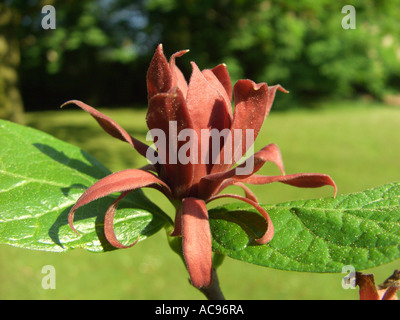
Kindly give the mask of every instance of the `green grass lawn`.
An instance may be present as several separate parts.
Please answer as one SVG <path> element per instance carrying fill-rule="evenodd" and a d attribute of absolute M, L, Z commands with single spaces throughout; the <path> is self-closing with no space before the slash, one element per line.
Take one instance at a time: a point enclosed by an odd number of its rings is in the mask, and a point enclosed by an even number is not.
<path fill-rule="evenodd" d="M 0 245 L 0 299 L 203 299 L 202 295 L 189 285 L 187 273 L 179 257 L 170 251 L 164 231 L 159 233 L 127 250 L 118 250 L 102 254 L 96 254 L 77 249 L 61 254 L 31 251 Z M 400 180 L 400 109 L 378 104 L 370 104 L 359 102 L 326 103 L 321 109 L 284 112 L 272 112 L 267 119 L 256 142 L 255 150 L 273 142 L 280 147 L 285 165 L 286 173 L 315 172 L 330 174 L 337 183 L 339 194 L 359 191 L 386 183 Z M 227 299 L 357 299 L 358 290 L 344 290 L 341 286 L 341 280 L 344 274 L 318 274 L 291 272 L 269 269 L 226 258 L 219 270 L 221 286 Z M 70 107 L 60 110 L 28 114 L 29 125 L 44 131 L 80 147 L 97 158 L 113 171 L 139 167 L 147 163 L 127 144 L 108 136 L 88 114 Z M 319 189 L 300 189 L 281 184 L 252 187 L 261 203 L 275 203 L 290 200 L 332 196 L 332 188 L 326 187 Z M 101 110 L 118 122 L 134 136 L 144 141 L 146 136 L 145 110 Z M 44 290 L 41 285 L 43 275 L 41 271 L 44 265 L 53 265 L 56 270 L 56 290 Z M 375 273 L 376 282 L 381 282 L 396 269 L 400 268 L 400 261 L 396 261 L 367 271 Z M 172 215 L 172 207 L 159 193 L 146 191 L 155 203 Z M 263 174 L 279 174 L 278 169 L 271 164 L 262 169 Z"/>

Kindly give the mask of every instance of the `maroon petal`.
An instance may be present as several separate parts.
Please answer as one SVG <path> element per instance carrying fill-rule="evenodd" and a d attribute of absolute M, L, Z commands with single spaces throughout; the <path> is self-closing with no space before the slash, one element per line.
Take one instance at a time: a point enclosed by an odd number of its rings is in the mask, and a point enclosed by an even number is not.
<path fill-rule="evenodd" d="M 211 165 L 206 163 L 210 161 L 201 157 L 202 153 L 201 150 L 209 150 L 209 141 L 201 141 L 201 130 L 204 129 L 208 130 L 215 129 L 219 131 L 230 127 L 231 122 L 226 101 L 223 97 L 211 84 L 200 71 L 195 63 L 192 61 L 193 70 L 189 84 L 186 102 L 191 119 L 193 119 L 193 128 L 199 138 L 198 157 L 197 162 L 194 166 L 194 175 L 193 184 L 195 189 L 199 180 L 210 171 Z M 196 195 L 196 190 L 192 192 Z"/>
<path fill-rule="evenodd" d="M 201 180 L 210 180 L 219 181 L 234 177 L 239 179 L 248 177 L 252 175 L 262 168 L 263 165 L 267 162 L 272 162 L 277 165 L 281 172 L 284 174 L 284 167 L 280 151 L 277 145 L 273 144 L 269 144 L 257 152 L 246 160 L 254 163 L 250 166 L 251 170 L 242 175 L 236 168 L 243 168 L 247 165 L 244 163 L 235 168 L 225 172 L 215 173 L 206 176 Z"/>
<path fill-rule="evenodd" d="M 247 130 L 252 130 L 253 138 L 255 140 L 267 114 L 268 101 L 269 97 L 268 92 L 268 87 L 265 83 L 257 84 L 250 80 L 239 80 L 233 88 L 234 92 L 235 108 L 233 116 L 232 124 L 230 128 L 232 140 L 221 148 L 220 158 L 231 157 L 229 161 L 222 161 L 213 165 L 210 171 L 212 173 L 225 171 L 230 168 L 235 164 L 235 160 L 239 159 L 246 154 L 249 147 L 246 140 L 248 132 Z M 234 134 L 237 129 L 239 134 L 239 135 Z M 255 141 L 251 141 L 252 146 Z"/>
<path fill-rule="evenodd" d="M 242 183 L 240 182 L 234 182 L 236 183 L 232 183 L 232 185 L 240 187 L 244 191 L 245 195 L 246 198 L 251 200 L 257 203 L 259 202 L 256 196 L 252 191 L 252 190 Z M 224 188 L 221 184 L 221 187 L 218 193 L 224 189 Z"/>
<path fill-rule="evenodd" d="M 282 158 L 281 153 L 277 145 L 272 143 L 263 148 L 256 153 L 255 152 L 253 159 L 254 162 L 254 166 L 253 170 L 251 174 L 253 174 L 263 167 L 263 165 L 267 162 L 273 162 L 279 169 L 283 175 L 285 174 L 283 161 Z"/>
<path fill-rule="evenodd" d="M 219 130 L 230 127 L 229 110 L 226 101 L 218 90 L 213 87 L 213 86 L 200 71 L 196 64 L 192 62 L 193 71 L 189 83 L 187 99 L 187 106 L 192 119 L 195 119 L 194 124 L 195 129 L 199 130 L 198 135 L 200 138 L 200 129 L 210 129 L 215 128 Z"/>
<path fill-rule="evenodd" d="M 275 182 L 279 182 L 290 185 L 303 188 L 315 188 L 324 186 L 329 185 L 334 187 L 334 198 L 337 193 L 337 187 L 335 183 L 330 176 L 324 174 L 310 173 L 302 173 L 298 174 L 295 174 L 279 176 L 271 176 L 253 175 L 247 178 L 239 180 L 244 183 L 259 185 L 260 184 L 266 184 Z"/>
<path fill-rule="evenodd" d="M 105 236 L 108 241 L 113 247 L 122 249 L 131 247 L 137 243 L 139 239 L 139 235 L 138 238 L 132 244 L 128 245 L 123 245 L 117 238 L 115 234 L 113 224 L 116 211 L 117 207 L 119 203 L 125 196 L 131 192 L 132 191 L 126 191 L 121 194 L 111 205 L 106 212 L 104 220 L 104 228 Z"/>
<path fill-rule="evenodd" d="M 258 200 L 255 194 L 244 184 L 238 180 L 234 179 L 226 179 L 220 184 L 217 190 L 213 192 L 213 195 L 217 195 L 218 194 L 228 187 L 231 186 L 238 186 L 242 188 L 245 193 L 245 197 L 253 201 L 258 203 Z"/>
<path fill-rule="evenodd" d="M 265 244 L 272 240 L 274 233 L 274 229 L 272 221 L 269 216 L 267 212 L 256 202 L 248 198 L 246 198 L 233 194 L 221 194 L 223 195 L 218 195 L 211 198 L 207 201 L 207 203 L 220 198 L 228 197 L 243 201 L 253 206 L 265 219 L 267 223 L 267 229 L 265 233 L 261 238 L 257 239 L 255 239 L 256 242 L 260 244 Z"/>
<path fill-rule="evenodd" d="M 61 108 L 69 104 L 74 104 L 90 114 L 99 124 L 104 130 L 112 136 L 123 141 L 127 142 L 138 151 L 141 155 L 146 156 L 146 152 L 148 148 L 148 146 L 140 141 L 132 137 L 120 126 L 116 122 L 110 118 L 106 116 L 94 108 L 80 101 L 76 100 L 71 100 L 64 103 Z"/>
<path fill-rule="evenodd" d="M 188 89 L 188 85 L 186 80 L 183 74 L 180 69 L 176 66 L 175 60 L 176 58 L 181 56 L 189 51 L 190 50 L 182 50 L 178 52 L 177 52 L 170 57 L 170 63 L 169 61 L 170 68 L 172 72 L 173 77 L 172 80 L 172 87 L 177 86 L 181 91 L 182 92 L 184 97 L 186 98 Z"/>
<path fill-rule="evenodd" d="M 205 78 L 213 88 L 215 88 L 218 92 L 225 100 L 226 110 L 229 115 L 229 118 L 231 122 L 232 120 L 232 115 L 231 100 L 231 96 L 229 96 L 226 90 L 226 89 L 217 77 L 213 70 L 207 69 L 206 69 L 202 71 L 202 73 Z"/>
<path fill-rule="evenodd" d="M 192 284 L 197 288 L 207 287 L 210 286 L 212 279 L 212 262 L 211 239 L 211 233 L 209 224 L 207 208 L 203 200 L 192 198 L 185 198 L 182 202 L 182 235 L 183 239 L 182 244 L 184 257 L 190 276 Z"/>
<path fill-rule="evenodd" d="M 169 92 L 155 95 L 149 102 L 149 107 L 146 119 L 149 129 L 161 129 L 165 136 L 165 140 L 154 141 L 160 155 L 165 155 L 162 165 L 165 170 L 160 172 L 160 177 L 172 188 L 175 198 L 181 198 L 187 193 L 192 183 L 193 177 L 193 163 L 182 164 L 178 157 L 178 151 L 182 145 L 190 142 L 178 141 L 178 136 L 181 131 L 193 127 L 192 121 L 188 112 L 183 94 L 179 88 L 175 87 Z M 173 129 L 171 125 L 177 126 Z"/>
<path fill-rule="evenodd" d="M 234 179 L 234 181 L 239 181 L 247 178 L 257 172 L 267 162 L 271 162 L 275 163 L 284 175 L 284 167 L 280 151 L 277 145 L 273 144 L 270 144 L 265 147 L 246 160 L 246 162 L 239 166 L 226 172 L 222 172 L 214 173 L 207 175 L 201 179 L 199 186 L 199 192 L 202 197 L 206 199 L 209 195 L 216 194 L 221 191 L 216 191 L 224 180 L 229 179 Z M 247 172 L 241 172 L 237 169 L 243 169 L 246 165 L 249 170 L 244 170 Z"/>
<path fill-rule="evenodd" d="M 81 207 L 91 202 L 109 195 L 116 192 L 120 192 L 131 191 L 143 187 L 153 187 L 161 191 L 170 199 L 172 198 L 171 191 L 167 184 L 151 173 L 137 169 L 129 169 L 121 171 L 109 175 L 95 183 L 84 192 L 70 211 L 68 217 L 68 221 L 71 228 L 77 233 L 78 233 L 73 226 L 73 221 L 76 210 Z"/>
<path fill-rule="evenodd" d="M 170 236 L 181 236 L 182 234 L 182 208 L 181 206 L 176 209 L 176 211 L 174 225 L 174 229 L 170 234 Z"/>
<path fill-rule="evenodd" d="M 162 44 L 159 44 L 153 57 L 148 68 L 146 82 L 147 80 L 148 99 L 150 100 L 155 94 L 160 93 L 164 93 L 171 89 L 173 82 L 173 78 L 171 70 L 167 60 L 164 55 L 163 50 Z"/>
<path fill-rule="evenodd" d="M 245 155 L 248 149 L 245 142 L 246 129 L 254 130 L 254 140 L 256 139 L 264 121 L 270 110 L 277 90 L 288 92 L 279 85 L 268 87 L 266 83 L 257 84 L 250 80 L 238 80 L 234 87 L 234 92 L 235 108 L 231 130 L 240 129 L 242 130 L 242 140 L 241 147 L 242 145 L 241 155 Z"/>
<path fill-rule="evenodd" d="M 232 99 L 232 86 L 230 77 L 227 68 L 225 64 L 221 64 L 210 70 L 215 74 L 215 75 L 224 88 L 226 92 L 227 98 L 228 96 L 230 103 Z"/>

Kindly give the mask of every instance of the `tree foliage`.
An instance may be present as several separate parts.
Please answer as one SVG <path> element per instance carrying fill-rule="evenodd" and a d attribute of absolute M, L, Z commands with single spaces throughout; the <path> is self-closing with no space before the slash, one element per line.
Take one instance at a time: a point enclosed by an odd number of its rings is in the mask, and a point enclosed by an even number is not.
<path fill-rule="evenodd" d="M 234 0 L 211 1 L 139 0 L 134 2 L 125 0 L 77 1 L 26 1 L 8 0 L 5 5 L 13 8 L 22 18 L 16 30 L 21 50 L 20 83 L 24 100 L 28 107 L 37 105 L 53 108 L 72 96 L 99 105 L 124 105 L 145 103 L 146 89 L 143 85 L 147 63 L 157 44 L 162 42 L 167 54 L 183 49 L 191 49 L 190 53 L 178 61 L 181 67 L 190 77 L 190 60 L 197 61 L 201 68 L 211 67 L 222 62 L 226 63 L 233 79 L 250 78 L 271 84 L 280 83 L 292 93 L 282 98 L 278 108 L 297 107 L 304 101 L 310 106 L 318 98 L 353 97 L 362 93 L 379 99 L 389 93 L 398 92 L 400 76 L 400 20 L 400 0 L 385 2 L 374 0 L 362 1 L 333 1 L 258 0 L 254 1 Z M 45 4 L 53 4 L 57 13 L 57 29 L 44 31 L 40 26 L 42 15 L 40 9 Z M 346 14 L 341 12 L 344 5 L 353 5 L 356 11 L 356 29 L 342 29 L 342 20 Z"/>
<path fill-rule="evenodd" d="M 18 89 L 18 74 L 16 69 L 20 61 L 20 55 L 18 37 L 15 30 L 19 23 L 21 18 L 16 9 L 5 6 L 3 3 L 0 3 L 0 27 L 1 31 L 0 38 L 0 118 L 7 119 L 20 123 L 24 122 L 23 113 L 23 105 L 21 96 Z"/>
<path fill-rule="evenodd" d="M 234 78 L 247 77 L 270 83 L 280 83 L 293 93 L 287 97 L 286 106 L 294 105 L 297 98 L 311 98 L 333 96 L 350 97 L 360 93 L 367 93 L 380 99 L 385 93 L 398 89 L 398 82 L 400 74 L 400 46 L 399 37 L 400 23 L 398 19 L 400 7 L 400 1 L 382 2 L 370 0 L 361 2 L 347 1 L 303 1 L 287 0 L 267 1 L 263 0 L 255 1 L 227 0 L 216 3 L 212 1 L 187 1 L 183 2 L 175 0 L 163 1 L 152 0 L 148 6 L 152 24 L 162 29 L 160 38 L 175 50 L 179 47 L 193 49 L 194 60 L 213 65 L 222 61 L 226 62 Z M 354 5 L 356 12 L 356 29 L 342 29 L 342 19 L 346 16 L 342 12 L 342 6 Z"/>
<path fill-rule="evenodd" d="M 19 67 L 21 78 L 20 86 L 24 97 L 26 107 L 33 110 L 38 104 L 42 108 L 55 108 L 73 96 L 96 103 L 120 105 L 135 102 L 135 86 L 142 82 L 143 78 L 135 77 L 135 73 L 141 69 L 141 64 L 136 62 L 139 55 L 139 43 L 136 39 L 138 30 L 135 23 L 131 24 L 132 17 L 139 16 L 136 4 L 132 4 L 122 1 L 80 1 L 76 0 L 66 1 L 22 1 L 14 0 L 7 3 L 10 7 L 19 12 L 22 17 L 21 22 L 18 26 L 18 39 L 21 50 L 21 63 Z M 45 15 L 40 11 L 45 4 L 52 4 L 56 11 L 56 29 L 43 30 L 41 22 Z"/>

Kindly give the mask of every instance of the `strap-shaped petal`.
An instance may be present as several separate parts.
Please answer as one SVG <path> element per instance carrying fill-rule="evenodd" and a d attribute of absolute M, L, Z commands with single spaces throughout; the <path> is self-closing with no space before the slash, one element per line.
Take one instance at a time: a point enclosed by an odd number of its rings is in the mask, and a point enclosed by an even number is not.
<path fill-rule="evenodd" d="M 104 223 L 104 230 L 105 236 L 108 241 L 113 247 L 122 249 L 131 247 L 137 243 L 139 239 L 139 236 L 132 244 L 128 245 L 123 245 L 117 238 L 114 231 L 114 225 L 113 227 L 114 218 L 119 202 L 127 195 L 132 191 L 126 191 L 121 194 L 111 205 L 108 209 L 105 214 Z"/>
<path fill-rule="evenodd" d="M 145 144 L 129 135 L 124 129 L 113 120 L 107 116 L 100 112 L 94 108 L 78 100 L 71 100 L 64 103 L 61 107 L 63 107 L 69 104 L 74 104 L 90 114 L 99 124 L 104 130 L 112 136 L 128 143 L 140 153 L 141 155 L 146 156 L 146 152 L 149 147 Z"/>
<path fill-rule="evenodd" d="M 109 175 L 98 181 L 86 190 L 80 197 L 70 211 L 68 217 L 68 221 L 71 228 L 77 233 L 78 233 L 73 225 L 74 216 L 77 209 L 91 202 L 109 195 L 116 192 L 120 192 L 131 191 L 143 187 L 153 187 L 162 192 L 170 199 L 172 198 L 171 191 L 168 185 L 153 174 L 149 172 L 138 169 L 129 169 L 121 171 Z"/>
<path fill-rule="evenodd" d="M 274 182 L 279 182 L 293 186 L 304 188 L 316 188 L 325 186 L 329 185 L 334 187 L 334 197 L 337 193 L 337 188 L 336 184 L 329 175 L 324 174 L 312 173 L 299 173 L 297 174 L 286 175 L 280 176 L 273 176 L 253 175 L 244 179 L 239 180 L 242 182 L 256 185 L 273 183 Z M 231 179 L 236 182 L 235 179 Z"/>
<path fill-rule="evenodd" d="M 182 202 L 182 242 L 183 252 L 185 260 L 193 286 L 200 288 L 210 286 L 212 279 L 212 259 L 211 238 L 211 234 L 208 217 L 208 212 L 204 201 L 196 198 L 185 198 Z"/>
<path fill-rule="evenodd" d="M 172 87 L 176 86 L 180 89 L 183 94 L 183 95 L 186 99 L 188 89 L 188 85 L 186 80 L 183 74 L 180 69 L 176 66 L 175 60 L 176 58 L 181 56 L 189 51 L 190 50 L 182 50 L 177 52 L 170 57 L 170 59 L 169 63 L 172 74 Z"/>
<path fill-rule="evenodd" d="M 329 176 L 322 174 L 311 174 L 303 173 L 301 174 L 297 174 L 278 176 L 270 176 L 254 175 L 250 177 L 243 179 L 230 178 L 223 181 L 219 186 L 219 187 L 213 194 L 218 194 L 222 191 L 229 186 L 236 185 L 239 183 L 245 183 L 258 185 L 259 184 L 267 184 L 275 182 L 279 182 L 290 185 L 298 187 L 307 188 L 313 188 L 325 186 L 330 185 L 334 187 L 334 198 L 337 193 L 337 188 L 335 183 Z M 252 199 L 248 195 L 246 192 L 246 198 Z"/>
<path fill-rule="evenodd" d="M 207 202 L 207 203 L 220 198 L 228 197 L 243 201 L 253 206 L 265 219 L 267 223 L 267 229 L 262 237 L 258 239 L 255 239 L 256 242 L 260 244 L 265 244 L 271 241 L 273 237 L 274 233 L 274 229 L 272 221 L 267 212 L 256 202 L 248 198 L 245 198 L 235 194 L 223 194 L 212 197 Z"/>
<path fill-rule="evenodd" d="M 267 162 L 272 162 L 278 166 L 282 174 L 284 174 L 284 167 L 280 151 L 277 145 L 273 144 L 269 144 L 247 159 L 246 162 L 235 168 L 228 171 L 209 174 L 202 178 L 199 185 L 199 192 L 202 197 L 206 199 L 209 195 L 218 194 L 221 190 L 217 191 L 224 180 L 231 179 L 238 181 L 245 179 L 257 172 Z M 246 169 L 241 171 L 238 169 Z"/>
<path fill-rule="evenodd" d="M 277 165 L 282 174 L 284 174 L 284 167 L 282 159 L 280 150 L 276 144 L 269 144 L 257 152 L 252 156 L 247 159 L 246 161 L 252 162 L 252 165 L 248 167 L 252 170 L 244 170 L 243 174 L 240 174 L 236 168 L 240 168 L 244 169 L 249 164 L 244 163 L 235 168 L 225 172 L 215 173 L 207 175 L 202 179 L 206 180 L 210 180 L 219 181 L 234 177 L 239 179 L 241 178 L 243 179 L 252 175 L 261 169 L 263 165 L 267 162 L 272 162 Z"/>
<path fill-rule="evenodd" d="M 232 183 L 231 185 L 237 186 L 241 188 L 244 191 L 245 195 L 246 198 L 251 200 L 257 203 L 259 202 L 256 196 L 252 191 L 250 188 L 249 188 L 244 184 L 240 182 L 235 182 L 237 183 Z"/>

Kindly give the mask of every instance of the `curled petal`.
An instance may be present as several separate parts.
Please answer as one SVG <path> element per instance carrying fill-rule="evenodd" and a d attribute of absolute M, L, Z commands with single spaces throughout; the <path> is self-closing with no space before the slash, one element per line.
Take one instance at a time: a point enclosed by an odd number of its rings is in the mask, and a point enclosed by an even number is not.
<path fill-rule="evenodd" d="M 258 171 L 267 162 L 272 162 L 277 165 L 283 175 L 284 173 L 284 167 L 280 151 L 277 145 L 273 144 L 270 144 L 265 147 L 246 160 L 246 162 L 236 168 L 230 170 L 225 172 L 212 173 L 203 177 L 200 182 L 200 193 L 203 198 L 207 198 L 207 195 L 218 194 L 221 190 L 217 191 L 220 187 L 221 183 L 225 180 L 230 179 L 235 179 L 235 181 L 239 181 L 244 179 L 252 175 Z M 242 172 L 237 169 L 247 168 Z"/>
<path fill-rule="evenodd" d="M 324 174 L 308 173 L 302 173 L 298 174 L 294 174 L 281 176 L 270 176 L 254 175 L 239 181 L 245 183 L 258 185 L 259 184 L 266 184 L 275 182 L 279 182 L 290 185 L 303 188 L 315 188 L 324 186 L 329 185 L 334 187 L 334 198 L 337 193 L 337 187 L 335 183 L 330 176 Z"/>
<path fill-rule="evenodd" d="M 71 209 L 68 216 L 68 221 L 71 228 L 77 233 L 78 233 L 73 225 L 74 216 L 77 209 L 91 202 L 109 195 L 116 192 L 120 192 L 131 191 L 143 187 L 153 187 L 163 192 L 170 200 L 172 197 L 170 188 L 161 180 L 151 173 L 137 169 L 128 169 L 114 173 L 98 181 L 86 190 L 80 197 L 76 203 Z"/>
<path fill-rule="evenodd" d="M 124 245 L 117 239 L 114 231 L 113 222 L 116 211 L 117 208 L 119 203 L 126 195 L 130 193 L 130 191 L 126 191 L 121 194 L 111 205 L 106 212 L 104 220 L 104 230 L 105 236 L 108 241 L 113 247 L 122 249 L 131 247 L 137 243 L 139 239 L 139 235 L 135 242 L 129 245 Z"/>
<path fill-rule="evenodd" d="M 257 203 L 258 203 L 258 200 L 256 196 L 247 186 L 240 182 L 236 182 L 236 183 L 231 184 L 237 186 L 238 186 L 243 189 L 246 198 L 251 200 Z M 222 185 L 220 191 L 222 191 L 224 189 Z"/>
<path fill-rule="evenodd" d="M 245 193 L 245 197 L 253 201 L 258 203 L 258 200 L 255 194 L 244 184 L 238 180 L 232 179 L 226 179 L 220 184 L 217 190 L 213 193 L 214 195 L 218 194 L 224 190 L 226 188 L 230 186 L 237 186 L 241 187 L 244 191 Z"/>
<path fill-rule="evenodd" d="M 275 95 L 277 90 L 278 90 L 284 93 L 288 93 L 290 92 L 281 86 L 281 85 L 277 84 L 279 85 L 269 86 L 268 89 L 268 96 L 267 113 L 264 115 L 267 116 L 271 108 L 274 101 Z"/>
<path fill-rule="evenodd" d="M 268 213 L 256 202 L 248 198 L 246 198 L 239 196 L 235 194 L 223 194 L 212 197 L 207 202 L 207 203 L 220 198 L 228 197 L 243 201 L 253 206 L 265 219 L 267 223 L 267 229 L 263 236 L 259 239 L 255 239 L 256 242 L 260 244 L 265 244 L 271 241 L 273 237 L 274 233 L 274 229 L 272 221 L 270 218 Z"/>
<path fill-rule="evenodd" d="M 183 74 L 180 69 L 176 66 L 175 60 L 176 58 L 181 56 L 189 51 L 190 50 L 182 50 L 178 52 L 177 52 L 171 56 L 170 61 L 169 63 L 172 74 L 172 87 L 176 86 L 180 89 L 183 94 L 183 95 L 186 99 L 188 89 L 188 85 L 186 80 Z"/>
<path fill-rule="evenodd" d="M 269 144 L 257 152 L 246 160 L 252 162 L 251 170 L 245 174 L 238 174 L 237 168 L 232 169 L 228 171 L 224 172 L 209 174 L 202 179 L 206 180 L 210 180 L 219 181 L 224 180 L 228 178 L 233 178 L 243 179 L 252 175 L 261 169 L 263 165 L 267 162 L 272 162 L 277 165 L 282 174 L 284 174 L 284 167 L 280 151 L 277 145 L 273 144 Z M 243 168 L 247 165 L 244 163 L 237 167 Z"/>
<path fill-rule="evenodd" d="M 208 217 L 208 212 L 204 201 L 196 198 L 185 198 L 182 202 L 182 244 L 184 257 L 190 276 L 192 284 L 197 288 L 208 287 L 212 281 L 212 262 L 211 239 L 211 234 Z"/>
<path fill-rule="evenodd" d="M 80 101 L 76 100 L 71 100 L 64 103 L 61 108 L 69 104 L 74 104 L 76 105 L 85 111 L 91 114 L 91 115 L 107 133 L 116 138 L 129 143 L 132 147 L 136 149 L 141 155 L 146 156 L 146 152 L 148 148 L 148 146 L 140 141 L 132 137 L 120 126 L 116 122 L 110 118 L 106 116 L 94 108 Z"/>
<path fill-rule="evenodd" d="M 283 175 L 285 174 L 283 161 L 282 158 L 281 153 L 277 145 L 274 144 L 270 144 L 260 150 L 256 153 L 255 153 L 253 158 L 254 164 L 253 170 L 252 170 L 251 174 L 253 174 L 262 168 L 263 165 L 267 162 L 273 162 L 279 169 Z"/>

